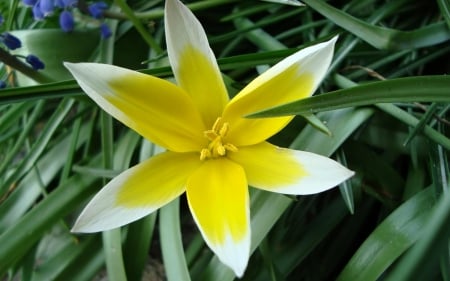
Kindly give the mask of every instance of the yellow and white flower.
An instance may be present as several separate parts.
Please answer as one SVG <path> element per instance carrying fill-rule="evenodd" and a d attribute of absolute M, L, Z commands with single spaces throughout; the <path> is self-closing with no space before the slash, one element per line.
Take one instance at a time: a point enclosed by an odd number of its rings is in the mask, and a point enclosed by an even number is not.
<path fill-rule="evenodd" d="M 155 77 L 111 65 L 92 63 L 65 64 L 83 89 L 101 108 L 145 138 L 163 147 L 167 150 L 125 171 L 109 182 L 88 204 L 73 227 L 73 232 L 97 232 L 119 227 L 146 216 L 185 192 L 192 215 L 207 244 L 223 263 L 232 268 L 237 276 L 243 276 L 250 254 L 250 226 L 248 186 L 279 193 L 301 195 L 318 193 L 330 189 L 352 176 L 353 172 L 329 158 L 312 153 L 280 148 L 265 141 L 278 132 L 292 120 L 293 116 L 261 119 L 249 119 L 242 117 L 253 112 L 311 96 L 322 80 L 330 64 L 336 38 L 304 49 L 286 58 L 255 79 L 230 101 L 214 55 L 210 48 L 204 31 L 200 23 L 188 9 L 177 0 L 166 0 L 165 22 L 168 56 L 178 85 Z"/>

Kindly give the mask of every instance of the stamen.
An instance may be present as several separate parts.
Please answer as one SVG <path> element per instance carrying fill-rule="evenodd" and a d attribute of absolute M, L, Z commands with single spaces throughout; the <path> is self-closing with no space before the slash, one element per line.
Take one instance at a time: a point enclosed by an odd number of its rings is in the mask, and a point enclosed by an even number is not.
<path fill-rule="evenodd" d="M 224 139 L 227 134 L 229 130 L 229 123 L 223 122 L 220 116 L 215 122 L 211 130 L 204 131 L 205 137 L 210 141 L 207 148 L 203 148 L 200 152 L 200 160 L 205 160 L 211 158 L 215 158 L 219 157 L 226 156 L 227 151 L 234 152 L 238 151 L 237 147 L 230 143 L 223 143 Z"/>
<path fill-rule="evenodd" d="M 232 144 L 230 143 L 226 143 L 224 146 L 225 149 L 232 152 L 237 152 L 238 150 L 238 148 Z"/>
<path fill-rule="evenodd" d="M 201 150 L 200 155 L 200 160 L 202 161 L 206 159 L 211 157 L 211 154 L 209 150 L 205 148 Z"/>
<path fill-rule="evenodd" d="M 221 138 L 222 137 L 218 136 L 213 140 L 212 140 L 208 146 L 208 149 L 212 150 L 219 145 L 221 145 Z"/>
<path fill-rule="evenodd" d="M 229 123 L 224 123 L 220 129 L 219 131 L 219 135 L 222 137 L 225 137 L 228 131 L 229 127 Z"/>
<path fill-rule="evenodd" d="M 208 130 L 204 132 L 205 137 L 209 139 L 209 140 L 213 140 L 217 137 L 219 136 L 212 130 Z"/>
<path fill-rule="evenodd" d="M 222 145 L 218 145 L 216 148 L 217 153 L 221 156 L 224 156 L 226 154 L 226 150 L 224 146 Z"/>
<path fill-rule="evenodd" d="M 220 117 L 218 117 L 215 122 L 212 128 L 212 131 L 217 132 L 219 131 L 221 126 L 222 120 L 222 118 Z"/>

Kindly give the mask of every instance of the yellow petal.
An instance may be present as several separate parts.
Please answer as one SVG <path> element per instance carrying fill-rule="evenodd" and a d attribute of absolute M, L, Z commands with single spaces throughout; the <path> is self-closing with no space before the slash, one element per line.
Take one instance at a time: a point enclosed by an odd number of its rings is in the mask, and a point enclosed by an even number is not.
<path fill-rule="evenodd" d="M 196 153 L 183 153 L 165 152 L 149 159 L 125 171 L 111 181 L 98 193 L 94 197 L 85 208 L 77 220 L 72 230 L 74 232 L 94 232 L 103 231 L 119 227 L 134 221 L 149 214 L 173 200 L 185 191 L 187 180 L 192 171 L 199 167 L 201 163 Z"/>
<path fill-rule="evenodd" d="M 111 65 L 92 63 L 64 63 L 75 78 L 80 86 L 101 108 L 126 125 L 153 142 L 169 150 L 178 152 L 199 151 L 206 143 L 203 133 L 205 127 L 197 110 L 188 95 L 181 89 L 169 82 L 155 77 Z"/>
<path fill-rule="evenodd" d="M 240 147 L 238 152 L 229 154 L 229 158 L 239 164 L 244 168 L 249 184 L 254 187 L 278 193 L 300 195 L 315 194 L 329 189 L 338 185 L 352 176 L 354 173 L 332 159 L 313 153 L 282 148 L 277 147 L 266 142 L 255 145 L 246 147 Z"/>
<path fill-rule="evenodd" d="M 223 109 L 228 101 L 228 97 L 226 89 L 214 55 L 208 43 L 205 32 L 199 21 L 195 17 L 190 10 L 177 0 L 166 0 L 165 17 L 165 23 L 167 47 L 169 59 L 177 82 L 192 98 L 202 115 L 204 122 L 207 127 L 211 127 L 219 116 L 221 116 Z"/>
<path fill-rule="evenodd" d="M 186 192 L 190 208 L 194 218 L 205 240 L 209 246 L 222 262 L 232 268 L 237 276 L 242 276 L 247 264 L 249 256 L 250 246 L 249 205 L 248 189 L 245 175 L 242 167 L 225 158 L 216 159 L 204 161 L 203 165 L 193 173 L 189 179 Z"/>
<path fill-rule="evenodd" d="M 230 102 L 225 109 L 223 117 L 224 122 L 228 122 L 230 126 L 228 137 L 230 142 L 238 146 L 255 144 L 265 140 L 281 130 L 294 117 L 263 118 L 265 119 L 247 119 L 242 117 L 248 114 L 261 110 L 308 97 L 314 92 L 324 77 L 331 62 L 334 47 L 337 37 L 336 37 L 327 42 L 318 44 L 304 49 L 286 58 L 259 76 L 248 85 L 234 98 Z"/>

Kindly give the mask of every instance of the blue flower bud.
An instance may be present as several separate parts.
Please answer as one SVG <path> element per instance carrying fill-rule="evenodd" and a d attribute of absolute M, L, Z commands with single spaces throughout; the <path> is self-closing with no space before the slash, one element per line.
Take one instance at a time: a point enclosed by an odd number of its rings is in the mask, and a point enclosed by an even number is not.
<path fill-rule="evenodd" d="M 22 3 L 27 6 L 34 6 L 37 2 L 39 0 L 22 0 Z"/>
<path fill-rule="evenodd" d="M 21 47 L 21 41 L 16 37 L 10 34 L 11 33 L 4 32 L 4 33 L 0 35 L 0 42 L 2 42 L 8 48 L 11 50 L 14 50 Z"/>
<path fill-rule="evenodd" d="M 31 65 L 33 69 L 37 70 L 44 69 L 45 67 L 45 65 L 37 56 L 30 54 L 25 59 L 27 63 Z"/>
<path fill-rule="evenodd" d="M 57 7 L 62 9 L 65 8 L 65 4 L 63 0 L 55 0 L 54 4 L 56 8 Z"/>
<path fill-rule="evenodd" d="M 0 81 L 0 89 L 6 88 L 7 85 L 5 81 L 1 80 Z"/>
<path fill-rule="evenodd" d="M 62 12 L 61 13 L 59 17 L 59 21 L 61 29 L 65 32 L 69 32 L 73 30 L 74 26 L 74 19 L 71 12 L 66 10 Z"/>
<path fill-rule="evenodd" d="M 102 18 L 104 10 L 105 10 L 108 8 L 107 3 L 99 1 L 101 2 L 96 2 L 91 4 L 88 6 L 88 10 L 91 16 L 97 19 L 98 19 Z"/>
<path fill-rule="evenodd" d="M 104 23 L 103 22 L 100 26 L 101 37 L 104 39 L 105 39 L 109 38 L 112 34 L 112 33 L 108 25 Z"/>
<path fill-rule="evenodd" d="M 54 10 L 54 5 L 53 0 L 40 0 L 40 4 L 39 7 L 44 16 L 47 16 L 52 14 Z"/>
<path fill-rule="evenodd" d="M 0 25 L 3 24 L 4 20 L 3 16 L 0 15 Z"/>
<path fill-rule="evenodd" d="M 33 6 L 32 10 L 34 19 L 38 21 L 44 19 L 44 15 L 41 10 L 40 7 L 40 3 L 38 2 Z"/>
<path fill-rule="evenodd" d="M 77 5 L 78 0 L 62 0 L 63 4 L 64 2 L 64 7 L 73 7 Z"/>

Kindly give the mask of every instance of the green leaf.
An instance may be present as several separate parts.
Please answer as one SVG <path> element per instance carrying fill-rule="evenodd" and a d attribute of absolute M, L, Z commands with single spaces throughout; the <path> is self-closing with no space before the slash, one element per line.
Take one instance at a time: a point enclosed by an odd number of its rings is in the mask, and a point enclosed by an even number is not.
<path fill-rule="evenodd" d="M 348 209 L 351 214 L 354 214 L 354 208 L 355 210 L 354 201 L 353 191 L 352 187 L 351 182 L 350 180 L 344 182 L 339 185 L 339 189 L 342 197 Z M 348 166 L 344 151 L 342 149 L 338 150 L 336 154 L 337 158 L 337 161 L 346 167 Z"/>
<path fill-rule="evenodd" d="M 336 24 L 340 26 L 378 49 L 389 50 L 399 50 L 426 47 L 435 45 L 446 41 L 450 39 L 450 31 L 445 22 L 441 22 L 433 24 L 411 31 L 403 31 L 382 27 L 375 26 L 358 19 L 339 9 L 335 8 L 321 0 L 305 0 L 304 2 L 307 6 L 312 8 L 326 17 Z M 395 1 L 399 5 L 409 1 Z"/>
<path fill-rule="evenodd" d="M 122 246 L 121 244 L 122 240 L 121 229 L 119 228 L 114 229 L 102 232 L 102 239 L 108 276 L 108 280 L 115 281 L 121 281 L 126 280 L 126 276 L 122 254 Z"/>
<path fill-rule="evenodd" d="M 280 4 L 296 6 L 303 6 L 305 5 L 300 2 L 296 0 L 261 0 L 263 1 L 276 3 Z"/>
<path fill-rule="evenodd" d="M 49 142 L 50 142 L 53 135 L 60 125 L 66 116 L 68 111 L 71 109 L 75 101 L 71 99 L 64 99 L 59 105 L 46 124 L 41 133 L 39 138 L 36 140 L 31 148 L 30 152 L 21 162 L 13 173 L 2 183 L 4 185 L 0 187 L 0 194 L 6 191 L 5 189 L 9 187 L 22 176 L 30 169 L 32 168 L 36 161 L 41 155 Z"/>
<path fill-rule="evenodd" d="M 323 208 L 310 223 L 306 224 L 298 238 L 286 245 L 286 248 L 277 249 L 276 255 L 274 258 L 278 267 L 286 275 L 289 273 L 299 264 L 322 242 L 326 241 L 326 237 L 331 234 L 334 228 L 341 223 L 348 214 L 348 210 L 340 198 L 336 197 L 335 199 L 327 203 L 326 207 Z M 328 223 L 324 223 L 325 220 Z"/>
<path fill-rule="evenodd" d="M 344 268 L 338 277 L 337 281 L 355 280 L 376 281 L 387 268 L 392 264 L 414 243 L 418 240 L 428 220 L 434 204 L 434 200 L 432 188 L 428 188 L 410 199 L 403 204 L 387 217 L 370 235 L 363 243 Z"/>
<path fill-rule="evenodd" d="M 9 104 L 21 101 L 54 98 L 68 97 L 76 95 L 81 95 L 82 93 L 80 89 L 75 80 L 70 80 L 72 81 L 67 81 L 51 83 L 41 85 L 33 86 L 12 88 L 2 89 L 0 92 L 0 104 Z"/>
<path fill-rule="evenodd" d="M 357 106 L 372 105 L 378 103 L 413 102 L 450 102 L 450 96 L 447 91 L 450 87 L 450 76 L 425 76 L 402 78 L 374 82 L 311 97 L 251 114 L 247 117 L 255 118 L 304 114 Z"/>
<path fill-rule="evenodd" d="M 330 155 L 340 147 L 346 139 L 374 113 L 374 110 L 370 108 L 348 108 L 318 114 L 318 117 L 325 123 L 332 133 L 332 137 L 319 133 L 313 126 L 306 126 L 294 140 L 292 143 L 291 148 L 313 152 L 325 155 Z"/>
<path fill-rule="evenodd" d="M 306 119 L 309 124 L 320 131 L 321 132 L 330 137 L 332 136 L 332 133 L 328 128 L 325 123 L 320 120 L 316 115 L 312 114 L 304 113 L 306 114 L 301 114 L 302 117 Z"/>
<path fill-rule="evenodd" d="M 160 209 L 160 234 L 162 254 L 168 281 L 190 281 L 191 279 L 187 267 L 181 236 L 179 212 L 179 197 Z"/>
<path fill-rule="evenodd" d="M 66 137 L 56 144 L 43 155 L 34 165 L 36 169 L 40 171 L 39 177 L 36 173 L 28 173 L 17 185 L 15 189 L 4 202 L 0 205 L 0 234 L 13 225 L 35 204 L 37 198 L 41 195 L 42 191 L 41 183 L 47 187 L 67 160 L 65 155 L 60 152 L 63 151 L 70 145 L 70 137 Z M 86 143 L 87 137 L 87 127 L 85 124 L 82 128 L 79 140 L 77 144 L 77 148 Z M 92 178 L 96 178 L 96 176 L 89 176 Z"/>
<path fill-rule="evenodd" d="M 448 0 L 439 0 L 437 1 L 441 12 L 444 17 L 445 20 L 448 27 L 449 29 L 450 27 L 450 1 Z"/>
<path fill-rule="evenodd" d="M 385 280 L 387 281 L 426 280 L 429 276 L 435 272 L 434 266 L 439 260 L 442 254 L 448 255 L 448 251 L 450 230 L 448 223 L 450 220 L 450 195 L 448 192 L 440 198 L 432 212 L 427 212 L 426 207 L 420 211 L 430 214 L 424 222 L 420 225 L 422 231 L 417 231 L 420 235 L 420 239 L 417 243 L 399 262 Z M 446 265 L 444 270 L 448 272 L 448 265 Z"/>
<path fill-rule="evenodd" d="M 31 114 L 26 118 L 26 125 L 22 129 L 20 135 L 14 140 L 14 145 L 3 158 L 3 163 L 0 164 L 0 174 L 4 174 L 6 170 L 11 168 L 12 159 L 16 158 L 19 151 L 23 149 L 24 144 L 26 140 L 29 136 L 30 131 L 34 128 L 37 120 L 41 115 L 45 105 L 45 101 L 41 100 L 36 103 Z M 25 115 L 21 115 L 18 111 L 17 117 L 22 117 Z"/>
<path fill-rule="evenodd" d="M 406 124 L 412 126 L 417 126 L 420 121 L 415 117 L 396 106 L 392 104 L 386 104 L 376 104 L 376 107 L 387 113 Z M 423 129 L 423 134 L 428 137 L 432 140 L 441 145 L 447 149 L 450 149 L 450 139 L 440 133 L 429 126 L 425 126 Z"/>
<path fill-rule="evenodd" d="M 420 120 L 418 124 L 412 129 L 404 143 L 405 146 L 418 134 L 422 131 L 425 126 L 434 116 L 439 104 L 435 103 L 432 103 L 424 115 Z"/>
<path fill-rule="evenodd" d="M 142 280 L 142 275 L 148 262 L 149 254 L 149 249 L 154 235 L 157 216 L 157 212 L 155 212 L 141 219 L 130 224 L 127 228 L 127 234 L 125 242 L 123 245 L 124 262 L 127 275 L 127 280 L 132 281 L 138 281 Z M 144 139 L 142 139 L 142 144 L 140 147 L 140 154 L 139 159 L 142 161 L 155 154 L 157 149 L 155 145 Z"/>
<path fill-rule="evenodd" d="M 0 276 L 3 276 L 10 267 L 29 251 L 29 250 L 42 236 L 50 227 L 77 207 L 81 201 L 85 199 L 96 190 L 90 187 L 95 182 L 96 178 L 90 177 L 84 177 L 80 175 L 75 175 L 65 182 L 62 186 L 57 188 L 13 225 L 0 235 L 0 243 L 3 247 L 0 247 Z M 99 157 L 93 160 L 99 161 Z"/>
<path fill-rule="evenodd" d="M 83 255 L 83 252 L 89 252 L 94 254 L 100 250 L 99 248 L 100 242 L 97 236 L 91 236 L 85 239 L 79 240 L 75 240 L 71 235 L 66 233 L 66 238 L 68 239 L 68 243 L 50 257 L 43 256 L 49 260 L 46 261 L 41 259 L 38 265 L 34 264 L 33 273 L 33 281 L 64 280 L 57 277 L 64 272 L 69 267 L 71 263 L 78 262 L 79 264 L 79 257 Z M 51 251 L 54 251 L 52 247 Z"/>
<path fill-rule="evenodd" d="M 70 74 L 61 62 L 65 61 L 76 62 L 87 61 L 92 55 L 98 44 L 100 37 L 97 30 L 83 31 L 76 30 L 68 34 L 59 29 L 31 29 L 27 30 L 12 31 L 11 33 L 19 38 L 22 42 L 22 47 L 13 51 L 13 54 L 25 56 L 31 54 L 35 55 L 44 62 L 45 68 L 39 72 L 55 80 L 66 80 L 71 78 Z M 23 75 L 19 74 L 18 79 L 20 85 L 23 86 L 35 85 L 37 83 Z"/>

